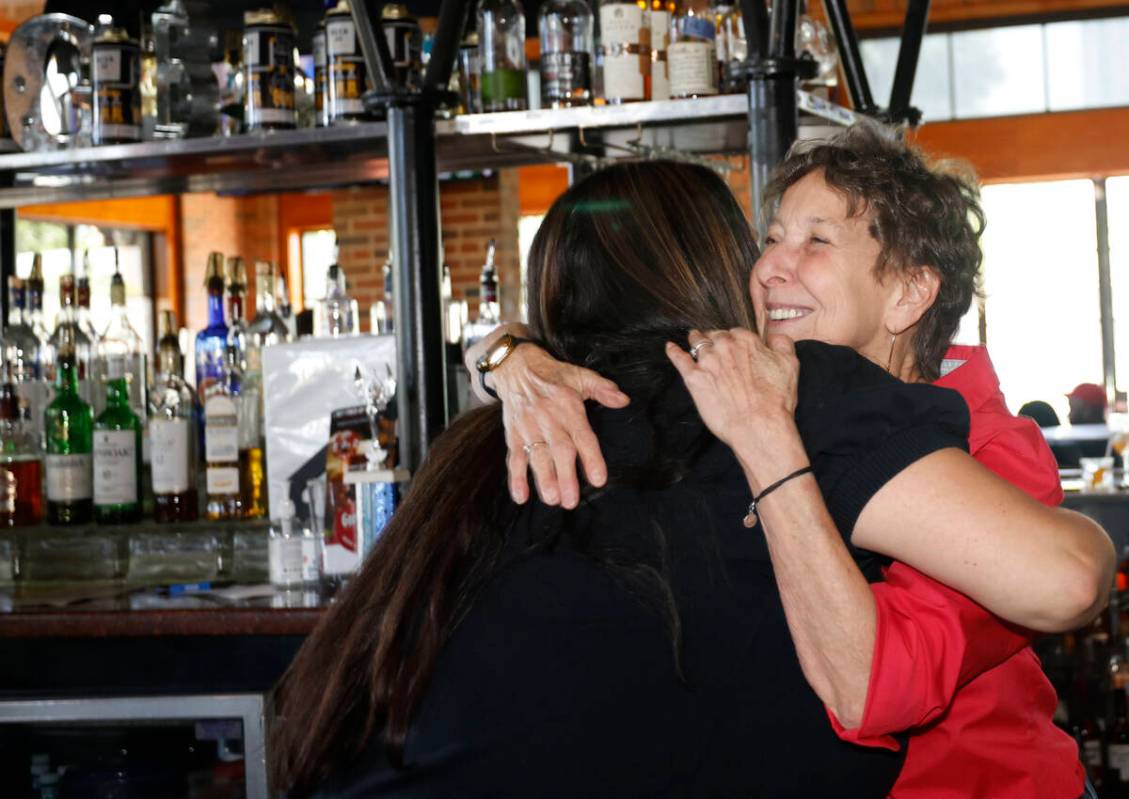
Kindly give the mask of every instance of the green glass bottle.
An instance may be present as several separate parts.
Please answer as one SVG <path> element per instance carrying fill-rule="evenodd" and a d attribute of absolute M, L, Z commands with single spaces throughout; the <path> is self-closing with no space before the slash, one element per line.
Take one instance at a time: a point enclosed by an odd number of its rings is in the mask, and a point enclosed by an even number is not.
<path fill-rule="evenodd" d="M 67 329 L 59 336 L 55 382 L 55 397 L 45 410 L 47 497 L 47 519 L 50 524 L 75 525 L 90 522 L 93 514 L 92 460 L 92 440 L 93 418 L 91 407 L 79 395 L 74 331 Z"/>
<path fill-rule="evenodd" d="M 93 489 L 95 518 L 101 524 L 131 523 L 141 520 L 142 510 L 140 491 L 142 460 L 142 423 L 130 406 L 130 392 L 129 379 L 124 370 L 111 364 L 106 383 L 106 407 L 94 423 L 93 450 Z"/>

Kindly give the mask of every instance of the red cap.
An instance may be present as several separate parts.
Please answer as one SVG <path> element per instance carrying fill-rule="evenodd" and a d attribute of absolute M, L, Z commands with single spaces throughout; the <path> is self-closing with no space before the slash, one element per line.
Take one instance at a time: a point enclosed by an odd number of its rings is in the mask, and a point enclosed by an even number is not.
<path fill-rule="evenodd" d="M 1078 384 L 1066 397 L 1073 399 L 1078 399 L 1088 405 L 1097 406 L 1104 408 L 1107 406 L 1107 396 L 1104 388 L 1098 385 L 1091 383 Z"/>

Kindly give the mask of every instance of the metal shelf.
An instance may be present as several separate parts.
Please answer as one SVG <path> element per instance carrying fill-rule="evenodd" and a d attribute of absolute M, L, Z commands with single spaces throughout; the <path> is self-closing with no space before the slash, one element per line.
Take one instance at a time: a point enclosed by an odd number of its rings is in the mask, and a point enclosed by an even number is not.
<path fill-rule="evenodd" d="M 323 188 L 387 181 L 387 126 L 382 122 L 367 122 L 336 127 L 176 140 L 0 155 L 0 209 L 41 203 L 187 192 L 251 193 Z M 746 152 L 747 96 L 725 95 L 702 99 L 460 116 L 436 121 L 440 172 L 486 169 L 558 161 L 586 146 L 603 146 L 610 156 L 632 151 L 633 146 L 702 154 Z M 807 124 L 829 118 L 836 124 L 849 124 L 854 114 L 800 91 L 800 104 Z"/>

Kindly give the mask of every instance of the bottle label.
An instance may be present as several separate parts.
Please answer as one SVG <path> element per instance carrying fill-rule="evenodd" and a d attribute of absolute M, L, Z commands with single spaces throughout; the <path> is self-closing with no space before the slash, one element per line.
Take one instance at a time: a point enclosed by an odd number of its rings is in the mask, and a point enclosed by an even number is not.
<path fill-rule="evenodd" d="M 543 54 L 540 61 L 542 99 L 545 103 L 577 101 L 586 102 L 591 86 L 589 63 L 589 54 L 585 52 L 557 52 Z M 496 302 L 496 287 L 494 293 Z"/>
<path fill-rule="evenodd" d="M 681 18 L 678 23 L 682 38 L 693 39 L 712 42 L 716 36 L 716 30 L 713 22 L 705 17 L 693 16 L 695 17 L 687 16 Z"/>
<path fill-rule="evenodd" d="M 80 454 L 50 454 L 46 455 L 47 499 L 53 502 L 68 502 L 91 499 L 93 494 L 92 487 L 92 456 L 88 453 Z"/>
<path fill-rule="evenodd" d="M 356 55 L 356 42 L 355 31 L 352 19 L 345 17 L 326 22 L 326 50 L 328 59 L 340 55 Z"/>
<path fill-rule="evenodd" d="M 1129 744 L 1123 743 L 1110 743 L 1108 747 L 1108 757 L 1110 769 L 1117 772 L 1121 782 L 1129 781 Z"/>
<path fill-rule="evenodd" d="M 1083 743 L 1083 760 L 1087 766 L 1097 768 L 1101 767 L 1102 759 L 1101 744 L 1100 740 L 1089 739 Z"/>
<path fill-rule="evenodd" d="M 188 420 L 180 419 L 154 419 L 149 422 L 153 490 L 155 494 L 177 494 L 185 492 L 190 489 L 189 472 L 190 466 L 189 461 L 191 426 Z"/>
<path fill-rule="evenodd" d="M 652 100 L 670 100 L 670 86 L 667 63 L 667 52 L 670 36 L 670 12 L 655 10 L 651 14 L 651 31 L 652 53 L 651 71 L 652 79 Z"/>
<path fill-rule="evenodd" d="M 673 98 L 683 98 L 692 96 L 717 95 L 717 66 L 713 41 L 679 41 L 671 44 L 668 49 L 668 63 L 670 83 L 670 93 Z"/>
<path fill-rule="evenodd" d="M 238 402 L 231 397 L 220 394 L 207 399 L 205 405 L 205 458 L 208 463 L 233 463 L 238 461 L 239 438 L 238 415 Z"/>
<path fill-rule="evenodd" d="M 206 489 L 209 496 L 220 495 L 233 495 L 239 493 L 239 472 L 238 467 L 232 466 L 230 467 L 210 467 L 206 469 Z"/>
<path fill-rule="evenodd" d="M 644 11 L 635 4 L 615 3 L 602 5 L 600 9 L 601 51 L 604 57 L 603 72 L 604 97 L 610 101 L 645 100 L 644 69 L 649 75 L 650 69 L 649 36 L 644 36 Z"/>
<path fill-rule="evenodd" d="M 136 432 L 129 430 L 95 430 L 93 436 L 93 492 L 95 505 L 133 504 L 138 501 Z"/>
<path fill-rule="evenodd" d="M 301 540 L 301 577 L 303 583 L 310 584 L 317 583 L 321 575 L 321 566 L 318 548 L 318 534 L 310 533 L 302 536 Z"/>
<path fill-rule="evenodd" d="M 285 537 L 278 535 L 272 535 L 268 542 L 269 579 L 272 584 L 280 586 L 290 586 L 302 582 L 304 577 L 302 539 L 295 537 Z"/>

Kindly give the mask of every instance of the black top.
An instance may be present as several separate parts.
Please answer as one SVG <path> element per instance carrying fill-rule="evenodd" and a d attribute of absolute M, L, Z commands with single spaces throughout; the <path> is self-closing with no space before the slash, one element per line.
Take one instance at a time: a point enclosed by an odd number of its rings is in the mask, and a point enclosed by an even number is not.
<path fill-rule="evenodd" d="M 531 501 L 508 532 L 504 566 L 448 641 L 407 739 L 404 769 L 392 768 L 378 742 L 362 762 L 319 797 L 816 797 L 885 797 L 901 765 L 901 754 L 843 744 L 832 732 L 825 710 L 804 679 L 788 632 L 762 531 L 741 525 L 751 495 L 740 469 L 728 448 L 707 436 L 677 482 L 663 490 L 611 487 L 569 514 Z M 846 535 L 868 499 L 893 475 L 923 455 L 947 447 L 966 447 L 967 409 L 956 392 L 899 382 L 850 350 L 812 343 L 800 345 L 801 375 L 797 421 L 834 519 Z M 626 475 L 655 460 L 652 453 L 691 445 L 702 426 L 677 378 L 650 408 L 590 412 L 612 472 Z M 876 580 L 878 559 L 858 552 L 859 564 Z"/>

